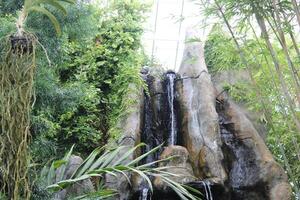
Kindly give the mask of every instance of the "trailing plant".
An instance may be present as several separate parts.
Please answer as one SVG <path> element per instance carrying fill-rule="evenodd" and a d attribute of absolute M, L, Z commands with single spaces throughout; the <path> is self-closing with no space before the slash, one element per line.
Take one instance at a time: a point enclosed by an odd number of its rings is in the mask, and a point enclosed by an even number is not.
<path fill-rule="evenodd" d="M 16 23 L 17 32 L 1 41 L 0 69 L 1 73 L 0 78 L 0 86 L 1 90 L 0 99 L 0 113 L 1 127 L 0 138 L 1 142 L 0 155 L 0 186 L 1 184 L 0 192 L 5 194 L 9 199 L 29 199 L 31 194 L 28 174 L 29 162 L 28 148 L 30 123 L 30 114 L 32 106 L 34 93 L 33 86 L 36 66 L 35 53 L 35 47 L 38 39 L 32 34 L 25 31 L 24 26 L 29 13 L 33 11 L 41 12 L 48 16 L 53 23 L 58 33 L 60 32 L 59 25 L 55 17 L 47 10 L 41 6 L 47 4 L 52 5 L 58 9 L 65 11 L 62 5 L 58 1 L 52 0 L 48 1 L 40 0 L 25 0 L 22 10 Z M 66 1 L 71 3 L 74 1 Z"/>
<path fill-rule="evenodd" d="M 29 46 L 25 42 L 25 46 L 19 43 L 14 46 L 11 45 L 10 38 L 6 38 L 5 43 L 6 48 L 1 55 L 0 59 L 0 118 L 1 122 L 0 139 L 0 186 L 1 184 L 0 192 L 4 193 L 9 199 L 18 199 L 23 198 L 28 199 L 30 195 L 30 192 L 28 180 L 28 167 L 29 161 L 27 152 L 28 148 L 30 121 L 30 113 L 32 104 L 33 90 L 33 83 L 35 68 L 35 39 L 33 35 L 28 35 L 28 40 L 32 41 Z"/>

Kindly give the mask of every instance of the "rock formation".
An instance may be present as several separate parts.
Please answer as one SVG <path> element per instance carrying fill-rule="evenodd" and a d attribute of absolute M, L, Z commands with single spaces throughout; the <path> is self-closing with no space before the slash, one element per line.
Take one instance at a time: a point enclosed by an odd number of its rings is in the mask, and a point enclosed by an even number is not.
<path fill-rule="evenodd" d="M 178 73 L 168 71 L 164 72 L 151 68 L 144 68 L 141 73 L 148 86 L 148 90 L 138 92 L 131 97 L 139 100 L 133 107 L 134 112 L 127 114 L 120 123 L 123 131 L 120 144 L 125 144 L 131 146 L 139 142 L 143 142 L 149 145 L 137 154 L 145 152 L 161 143 L 165 144 L 159 152 L 146 158 L 141 162 L 146 163 L 172 156 L 178 156 L 172 160 L 160 163 L 159 166 L 169 166 L 168 172 L 181 175 L 181 177 L 174 177 L 173 180 L 190 186 L 201 191 L 204 199 L 225 200 L 291 200 L 291 189 L 284 171 L 280 165 L 276 162 L 253 124 L 240 107 L 228 99 L 215 87 L 207 70 L 204 58 L 203 46 L 201 42 L 193 42 L 186 45 L 183 61 Z M 154 199 L 175 200 L 180 198 L 158 178 L 153 177 L 154 193 L 150 193 L 144 181 L 138 176 L 132 175 L 132 183 L 131 187 L 122 177 L 106 177 L 107 185 L 118 190 L 120 194 L 116 199 L 139 199 L 143 200 Z M 193 38 L 197 36 L 192 32 L 188 32 L 188 38 Z"/>

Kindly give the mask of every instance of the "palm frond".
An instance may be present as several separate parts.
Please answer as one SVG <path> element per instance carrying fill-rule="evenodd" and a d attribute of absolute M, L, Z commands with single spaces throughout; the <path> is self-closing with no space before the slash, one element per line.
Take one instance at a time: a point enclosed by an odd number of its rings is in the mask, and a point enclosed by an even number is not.
<path fill-rule="evenodd" d="M 105 147 L 95 149 L 79 167 L 73 174 L 70 179 L 64 180 L 59 181 L 48 186 L 47 189 L 51 189 L 53 191 L 58 191 L 66 188 L 80 181 L 93 177 L 104 177 L 105 173 L 116 177 L 120 175 L 125 177 L 130 185 L 130 174 L 134 173 L 139 175 L 147 184 L 152 193 L 153 191 L 152 183 L 150 177 L 160 177 L 163 182 L 177 193 L 178 196 L 185 200 L 199 200 L 199 198 L 190 193 L 190 191 L 197 195 L 200 194 L 198 191 L 187 186 L 178 183 L 173 180 L 172 181 L 172 177 L 180 177 L 180 175 L 172 173 L 167 170 L 173 167 L 168 166 L 160 167 L 153 167 L 156 163 L 164 162 L 174 158 L 172 157 L 156 161 L 138 166 L 139 162 L 146 157 L 160 149 L 162 145 L 160 145 L 151 150 L 146 153 L 139 156 L 131 161 L 127 162 L 122 162 L 129 158 L 137 149 L 145 145 L 146 144 L 140 144 L 134 147 L 122 146 L 111 149 L 105 149 Z M 50 168 L 52 168 L 49 172 L 53 173 L 54 166 L 53 162 Z M 101 192 L 97 193 L 97 192 L 92 195 L 100 195 L 99 197 L 103 197 Z M 77 198 L 82 199 L 89 197 L 85 195 Z M 65 167 L 66 163 L 62 162 L 58 162 Z M 68 155 L 73 151 L 69 151 L 66 155 Z M 126 153 L 122 155 L 125 149 Z M 52 174 L 50 177 L 54 180 Z M 120 155 L 120 159 L 116 157 Z"/>

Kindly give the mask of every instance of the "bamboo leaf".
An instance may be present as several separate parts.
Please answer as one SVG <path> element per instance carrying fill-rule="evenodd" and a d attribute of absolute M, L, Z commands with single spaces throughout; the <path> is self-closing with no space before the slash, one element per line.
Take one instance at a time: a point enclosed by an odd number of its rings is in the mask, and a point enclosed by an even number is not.
<path fill-rule="evenodd" d="M 77 3 L 76 2 L 76 0 L 59 0 L 59 1 L 68 3 L 73 4 Z"/>

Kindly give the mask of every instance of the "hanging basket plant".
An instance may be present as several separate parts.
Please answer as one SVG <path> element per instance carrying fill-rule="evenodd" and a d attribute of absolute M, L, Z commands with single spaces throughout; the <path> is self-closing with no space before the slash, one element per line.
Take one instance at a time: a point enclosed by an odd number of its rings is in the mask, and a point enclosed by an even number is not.
<path fill-rule="evenodd" d="M 37 42 L 37 38 L 32 33 L 26 32 L 24 28 L 28 15 L 34 11 L 45 14 L 52 22 L 59 36 L 61 31 L 57 20 L 54 15 L 45 8 L 45 5 L 51 5 L 65 13 L 66 11 L 61 3 L 64 2 L 73 3 L 73 0 L 25 0 L 23 8 L 20 12 L 16 24 L 17 32 L 0 41 L 4 47 L 3 51 L 0 55 L 0 193 L 4 194 L 9 199 L 13 200 L 26 199 L 30 199 L 30 186 L 28 176 L 29 156 L 28 151 L 28 147 L 30 135 L 30 114 L 32 106 L 32 101 L 34 94 L 34 80 L 36 64 L 35 61 L 35 51 Z"/>

